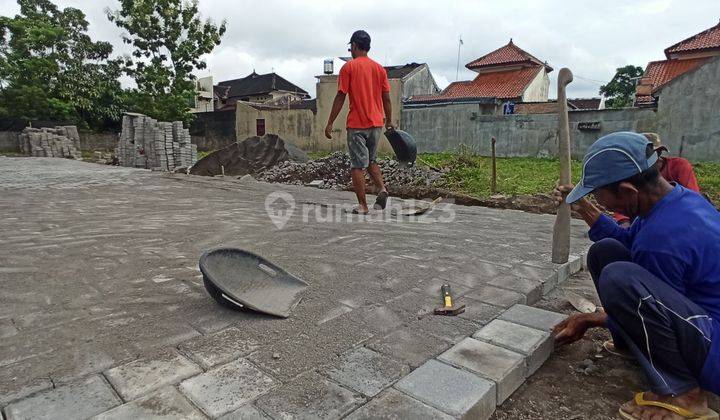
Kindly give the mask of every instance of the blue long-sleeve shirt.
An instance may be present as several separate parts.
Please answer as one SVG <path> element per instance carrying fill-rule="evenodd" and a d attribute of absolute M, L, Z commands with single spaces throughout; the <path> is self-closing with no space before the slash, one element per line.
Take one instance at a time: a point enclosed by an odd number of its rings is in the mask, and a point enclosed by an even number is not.
<path fill-rule="evenodd" d="M 658 202 L 647 216 L 637 218 L 629 229 L 622 228 L 610 217 L 603 214 L 590 229 L 589 236 L 593 242 L 606 238 L 614 238 L 630 249 L 632 260 L 665 282 L 706 311 L 713 319 L 714 328 L 710 352 L 705 363 L 701 380 L 703 387 L 720 394 L 720 213 L 702 196 L 677 184 L 674 189 Z"/>

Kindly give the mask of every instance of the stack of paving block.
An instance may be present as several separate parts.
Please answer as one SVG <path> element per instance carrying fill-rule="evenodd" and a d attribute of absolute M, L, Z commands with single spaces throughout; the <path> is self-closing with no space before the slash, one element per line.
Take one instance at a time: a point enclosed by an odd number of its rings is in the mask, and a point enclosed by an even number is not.
<path fill-rule="evenodd" d="M 53 157 L 77 159 L 81 159 L 79 135 L 76 126 L 59 126 L 54 128 L 28 128 L 24 129 L 20 136 L 21 144 L 21 148 L 24 154 L 35 157 Z"/>
<path fill-rule="evenodd" d="M 120 165 L 123 166 L 144 168 L 156 170 L 172 171 L 177 168 L 193 166 L 197 159 L 197 146 L 191 143 L 191 139 L 188 130 L 183 128 L 182 122 L 160 122 L 141 114 L 127 113 L 123 118 L 122 129 L 117 150 Z"/>

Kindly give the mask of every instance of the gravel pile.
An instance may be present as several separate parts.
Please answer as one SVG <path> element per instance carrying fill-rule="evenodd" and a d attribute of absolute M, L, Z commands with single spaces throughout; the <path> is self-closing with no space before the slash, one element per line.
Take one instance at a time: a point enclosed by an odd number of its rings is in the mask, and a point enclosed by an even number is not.
<path fill-rule="evenodd" d="M 348 154 L 343 152 L 335 152 L 326 157 L 304 163 L 288 161 L 283 162 L 258 174 L 257 178 L 261 181 L 302 185 L 309 184 L 314 181 L 322 181 L 322 183 L 313 183 L 320 188 L 333 189 L 346 189 L 351 185 L 350 170 L 350 160 Z M 397 186 L 431 186 L 441 179 L 442 174 L 425 168 L 417 167 L 403 167 L 396 161 L 392 159 L 381 159 L 377 162 L 381 168 L 385 182 L 390 188 Z"/>

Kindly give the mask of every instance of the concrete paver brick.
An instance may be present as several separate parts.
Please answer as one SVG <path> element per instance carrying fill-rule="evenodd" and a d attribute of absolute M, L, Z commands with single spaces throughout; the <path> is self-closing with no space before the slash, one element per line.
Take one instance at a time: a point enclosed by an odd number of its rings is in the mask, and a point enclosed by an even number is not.
<path fill-rule="evenodd" d="M 133 400 L 143 395 L 168 385 L 177 383 L 202 371 L 198 366 L 172 349 L 167 349 L 150 356 L 108 370 L 104 374 L 125 401 Z"/>
<path fill-rule="evenodd" d="M 206 369 L 221 363 L 224 363 L 239 358 L 248 354 L 257 349 L 259 345 L 256 341 L 247 338 L 247 334 L 236 328 L 228 328 L 219 332 L 209 335 L 195 338 L 189 341 L 183 343 L 179 346 L 180 350 L 188 355 Z"/>
<path fill-rule="evenodd" d="M 297 377 L 286 384 L 260 397 L 256 402 L 257 407 L 273 418 L 278 419 L 336 419 L 341 418 L 366 401 L 363 397 L 333 382 L 314 372 L 308 372 Z"/>
<path fill-rule="evenodd" d="M 447 414 L 391 388 L 385 391 L 372 400 L 349 415 L 345 420 L 364 420 L 368 419 L 381 420 L 416 419 L 452 420 L 454 418 Z"/>
<path fill-rule="evenodd" d="M 553 351 L 554 343 L 549 333 L 528 327 L 498 319 L 496 319 L 484 327 L 474 335 L 473 338 L 506 348 L 513 351 L 520 353 L 526 356 L 526 362 L 528 371 L 526 376 L 532 375 L 547 359 Z"/>
<path fill-rule="evenodd" d="M 478 329 L 478 325 L 465 319 L 458 317 L 442 316 L 430 314 L 419 320 L 410 324 L 409 327 L 422 333 L 426 334 L 430 334 L 449 341 L 453 343 L 457 343 L 468 336 L 472 335 Z"/>
<path fill-rule="evenodd" d="M 172 386 L 167 386 L 148 395 L 130 402 L 98 415 L 92 420 L 113 420 L 136 419 L 155 419 L 159 420 L 164 419 L 204 420 L 205 416 L 190 403 L 177 389 Z"/>
<path fill-rule="evenodd" d="M 507 308 L 515 304 L 519 303 L 523 304 L 526 303 L 526 296 L 518 292 L 489 285 L 484 285 L 474 289 L 464 295 L 466 297 L 471 298 L 481 302 Z"/>
<path fill-rule="evenodd" d="M 373 397 L 410 371 L 407 366 L 370 349 L 364 347 L 360 347 L 343 356 L 339 365 L 324 372 L 329 377 L 344 386 L 369 397 Z"/>
<path fill-rule="evenodd" d="M 383 337 L 370 342 L 367 347 L 407 364 L 414 368 L 419 366 L 429 359 L 434 357 L 447 349 L 451 346 L 450 342 L 426 333 L 417 331 L 408 327 L 397 330 Z"/>
<path fill-rule="evenodd" d="M 467 338 L 439 356 L 438 359 L 455 366 L 462 367 L 495 382 L 497 386 L 497 401 L 498 405 L 504 401 L 524 382 L 526 370 L 525 356 L 495 345 L 473 339 Z"/>
<path fill-rule="evenodd" d="M 259 370 L 244 359 L 240 359 L 217 367 L 202 374 L 186 380 L 180 384 L 180 390 L 208 415 L 212 417 L 218 417 L 238 408 L 270 390 L 277 384 L 275 380 Z"/>
<path fill-rule="evenodd" d="M 473 419 L 488 419 L 495 410 L 496 402 L 496 385 L 492 381 L 479 377 L 474 374 L 437 361 L 432 359 L 399 381 L 394 387 L 408 395 L 444 412 L 455 417 Z"/>
<path fill-rule="evenodd" d="M 234 411 L 226 414 L 219 418 L 218 420 L 272 420 L 272 419 L 252 404 L 246 404 Z"/>
<path fill-rule="evenodd" d="M 512 274 L 532 280 L 535 280 L 541 282 L 543 286 L 543 294 L 547 293 L 556 287 L 558 283 L 558 273 L 559 269 L 556 267 L 539 267 L 524 263 L 515 265 L 512 270 Z"/>
<path fill-rule="evenodd" d="M 534 304 L 542 298 L 543 292 L 543 284 L 539 281 L 516 276 L 511 274 L 501 275 L 488 281 L 488 285 L 510 290 L 523 294 L 525 296 L 526 304 Z"/>
<path fill-rule="evenodd" d="M 545 331 L 550 331 L 556 325 L 567 317 L 566 315 L 524 305 L 518 304 L 510 308 L 499 316 L 500 319 L 540 330 Z"/>
<path fill-rule="evenodd" d="M 57 388 L 40 393 L 8 405 L 4 410 L 8 420 L 34 419 L 56 419 L 87 418 L 108 410 L 122 403 L 120 399 L 102 377 L 97 374 L 83 379 L 72 382 Z"/>
<path fill-rule="evenodd" d="M 499 314 L 503 312 L 506 308 L 485 303 L 465 297 L 459 297 L 455 299 L 455 303 L 465 304 L 466 308 L 464 312 L 458 315 L 458 317 L 466 319 L 480 325 L 484 325 L 496 318 Z"/>

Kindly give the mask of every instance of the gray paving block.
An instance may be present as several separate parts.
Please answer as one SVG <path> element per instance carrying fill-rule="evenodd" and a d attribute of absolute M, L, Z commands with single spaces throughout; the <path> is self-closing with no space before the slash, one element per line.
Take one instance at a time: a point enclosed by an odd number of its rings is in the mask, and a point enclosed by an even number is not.
<path fill-rule="evenodd" d="M 525 263 L 514 265 L 511 273 L 516 276 L 541 282 L 543 285 L 543 294 L 547 293 L 556 287 L 558 283 L 558 268 L 554 264 L 547 262 L 551 266 L 539 267 Z M 538 265 L 545 262 L 534 262 Z"/>
<path fill-rule="evenodd" d="M 465 297 L 455 299 L 456 303 L 466 304 L 466 310 L 457 316 L 457 317 L 469 320 L 480 325 L 484 325 L 496 318 L 499 314 L 503 312 L 506 308 L 485 303 Z"/>
<path fill-rule="evenodd" d="M 488 281 L 488 285 L 510 290 L 526 295 L 525 296 L 527 304 L 532 304 L 538 301 L 542 298 L 543 290 L 543 284 L 539 281 L 525 278 L 514 275 L 506 274 L 508 275 L 501 275 Z"/>
<path fill-rule="evenodd" d="M 394 359 L 407 364 L 414 368 L 419 366 L 429 359 L 434 357 L 449 348 L 452 344 L 448 341 L 423 332 L 417 331 L 408 327 L 397 330 L 383 337 L 374 340 L 367 344 L 367 347 L 371 348 Z"/>
<path fill-rule="evenodd" d="M 455 417 L 473 419 L 488 419 L 495 410 L 496 402 L 496 385 L 492 381 L 479 377 L 472 373 L 459 369 L 432 359 L 399 381 L 394 387 L 406 394 L 414 398 Z"/>
<path fill-rule="evenodd" d="M 97 374 L 83 379 L 72 382 L 54 389 L 43 392 L 8 405 L 4 410 L 8 420 L 37 419 L 56 419 L 87 418 L 106 411 L 123 403 L 102 377 Z"/>
<path fill-rule="evenodd" d="M 438 359 L 450 364 L 467 369 L 495 382 L 497 386 L 497 401 L 498 405 L 505 401 L 524 381 L 526 371 L 525 356 L 495 345 L 476 340 L 472 338 L 467 338 L 439 356 Z"/>
<path fill-rule="evenodd" d="M 554 326 L 565 319 L 567 315 L 519 304 L 510 308 L 499 316 L 500 319 L 537 329 L 544 331 L 551 331 Z"/>
<path fill-rule="evenodd" d="M 273 418 L 278 419 L 336 419 L 341 418 L 349 413 L 365 401 L 363 397 L 333 382 L 314 372 L 308 372 L 295 378 L 286 384 L 258 398 L 255 404 L 264 412 Z"/>
<path fill-rule="evenodd" d="M 452 417 L 440 411 L 409 396 L 391 388 L 387 390 L 349 415 L 345 420 L 363 420 L 367 419 L 382 420 L 423 419 L 452 420 Z"/>
<path fill-rule="evenodd" d="M 136 419 L 165 419 L 204 420 L 206 417 L 198 410 L 173 386 L 167 386 L 139 399 L 130 402 L 98 415 L 92 420 L 113 420 Z"/>
<path fill-rule="evenodd" d="M 238 408 L 270 390 L 277 384 L 275 380 L 250 364 L 247 360 L 241 359 L 216 367 L 202 374 L 186 380 L 180 384 L 180 390 L 207 414 L 213 417 L 218 417 Z"/>
<path fill-rule="evenodd" d="M 252 404 L 247 404 L 232 412 L 225 414 L 217 420 L 272 420 L 272 419 Z"/>
<path fill-rule="evenodd" d="M 443 316 L 430 314 L 417 321 L 409 324 L 409 328 L 426 334 L 430 334 L 454 343 L 458 342 L 477 331 L 478 325 L 465 319 L 455 316 Z"/>
<path fill-rule="evenodd" d="M 179 346 L 180 350 L 197 362 L 206 369 L 244 356 L 259 348 L 259 344 L 255 341 L 247 337 L 247 334 L 233 327 L 209 335 L 198 337 L 183 343 Z"/>
<path fill-rule="evenodd" d="M 493 321 L 474 334 L 473 338 L 491 343 L 522 354 L 526 356 L 527 372 L 526 376 L 532 375 L 547 359 L 553 351 L 554 343 L 550 333 L 502 320 L 498 319 Z"/>
<path fill-rule="evenodd" d="M 148 357 L 137 360 L 106 371 L 105 375 L 113 386 L 125 401 L 133 400 L 143 395 L 168 385 L 177 383 L 202 371 L 198 366 L 172 349 L 167 349 Z"/>
<path fill-rule="evenodd" d="M 370 349 L 364 347 L 360 347 L 344 355 L 338 365 L 329 369 L 324 372 L 327 376 L 344 386 L 369 397 L 373 397 L 410 371 L 407 366 Z"/>
<path fill-rule="evenodd" d="M 489 285 L 484 285 L 467 292 L 465 296 L 479 301 L 497 306 L 506 308 L 519 303 L 523 304 L 526 303 L 526 296 L 523 294 L 518 292 Z"/>

